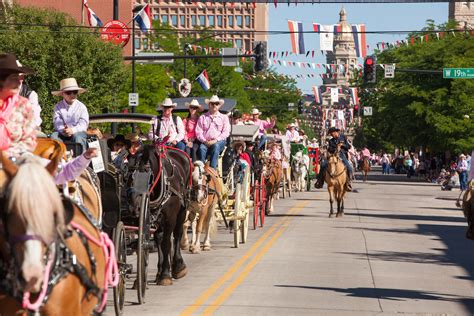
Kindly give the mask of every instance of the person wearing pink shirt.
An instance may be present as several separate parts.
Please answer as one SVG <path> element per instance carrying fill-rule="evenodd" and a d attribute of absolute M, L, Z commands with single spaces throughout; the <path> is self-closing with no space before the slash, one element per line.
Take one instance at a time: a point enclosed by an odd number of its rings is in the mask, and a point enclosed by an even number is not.
<path fill-rule="evenodd" d="M 206 99 L 205 101 L 209 108 L 209 111 L 205 114 L 199 117 L 196 127 L 196 137 L 201 143 L 199 147 L 199 159 L 205 163 L 208 153 L 210 156 L 210 167 L 216 169 L 217 167 L 219 154 L 222 152 L 225 146 L 227 137 L 230 135 L 230 123 L 227 116 L 219 112 L 220 107 L 224 104 L 224 100 L 220 99 L 217 95 L 213 95 L 210 99 Z"/>
<path fill-rule="evenodd" d="M 173 146 L 181 150 L 185 151 L 185 144 L 181 142 L 184 138 L 184 134 L 185 134 L 183 122 L 181 118 L 172 114 L 173 109 L 178 105 L 169 98 L 166 98 L 161 104 L 161 108 L 162 112 L 160 116 L 155 117 L 154 122 L 148 134 L 148 138 L 154 141 L 158 139 L 164 140 L 167 136 L 167 145 Z"/>
<path fill-rule="evenodd" d="M 286 133 L 287 140 L 291 142 L 296 142 L 294 143 L 300 142 L 300 136 L 297 130 L 296 129 L 296 124 L 292 123 L 291 123 L 288 128 L 288 129 Z"/>
<path fill-rule="evenodd" d="M 184 130 L 185 128 L 185 133 L 183 141 L 185 148 L 186 153 L 191 157 L 194 163 L 198 158 L 198 152 L 200 144 L 199 140 L 197 140 L 196 135 L 196 128 L 197 122 L 199 118 L 199 112 L 202 112 L 203 108 L 195 98 L 190 103 L 186 103 L 186 105 L 189 109 L 189 113 L 188 117 L 183 120 Z"/>
<path fill-rule="evenodd" d="M 259 128 L 259 138 L 260 136 L 259 145 L 259 149 L 262 149 L 267 141 L 266 132 L 267 129 L 270 129 L 274 127 L 276 122 L 276 118 L 274 116 L 269 120 L 262 120 L 259 118 L 262 113 L 257 109 L 255 107 L 252 111 L 252 118 L 253 124 L 258 126 Z"/>

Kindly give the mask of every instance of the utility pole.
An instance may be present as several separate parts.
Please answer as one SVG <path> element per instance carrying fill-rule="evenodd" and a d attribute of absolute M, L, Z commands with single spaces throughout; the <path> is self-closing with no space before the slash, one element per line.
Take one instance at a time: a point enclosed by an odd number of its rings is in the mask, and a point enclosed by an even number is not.
<path fill-rule="evenodd" d="M 119 20 L 119 4 L 118 0 L 113 0 L 113 20 Z M 118 124 L 116 123 L 112 123 L 111 126 L 111 131 L 112 135 L 116 135 L 118 131 Z"/>

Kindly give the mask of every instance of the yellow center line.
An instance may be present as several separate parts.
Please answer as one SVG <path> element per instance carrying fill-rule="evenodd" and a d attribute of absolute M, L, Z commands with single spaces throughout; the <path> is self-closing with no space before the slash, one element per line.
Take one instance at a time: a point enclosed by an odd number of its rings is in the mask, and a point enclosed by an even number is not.
<path fill-rule="evenodd" d="M 270 249 L 276 241 L 282 234 L 285 231 L 292 219 L 290 218 L 286 218 L 281 226 L 273 236 L 263 247 L 259 252 L 246 266 L 242 271 L 230 285 L 210 304 L 204 311 L 202 315 L 212 315 L 213 313 L 235 290 L 245 279 L 257 264 Z M 305 206 L 309 202 L 300 203 L 289 211 L 288 214 L 293 210 L 293 214 Z"/>
<path fill-rule="evenodd" d="M 212 284 L 189 306 L 180 314 L 183 316 L 187 316 L 191 315 L 207 301 L 222 285 L 230 279 L 245 262 L 245 261 L 251 257 L 264 242 L 277 228 L 281 224 L 287 220 L 285 218 L 281 218 L 281 219 L 274 223 L 267 232 L 263 234 L 245 254 L 236 262 L 217 280 Z M 290 214 L 292 211 L 303 207 L 305 203 L 300 202 L 294 207 L 289 210 L 286 214 Z"/>

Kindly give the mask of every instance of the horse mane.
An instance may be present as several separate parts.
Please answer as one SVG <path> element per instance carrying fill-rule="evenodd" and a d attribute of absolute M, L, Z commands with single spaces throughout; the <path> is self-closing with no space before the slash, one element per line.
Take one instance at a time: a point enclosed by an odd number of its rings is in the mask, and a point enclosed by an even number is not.
<path fill-rule="evenodd" d="M 32 232 L 40 237 L 46 242 L 51 242 L 54 238 L 57 231 L 56 226 L 62 231 L 64 228 L 64 209 L 60 195 L 52 177 L 41 163 L 41 158 L 31 155 L 27 155 L 19 160 L 20 164 L 16 175 L 11 181 L 7 195 L 8 207 L 9 212 L 17 212 L 23 222 L 27 223 Z"/>

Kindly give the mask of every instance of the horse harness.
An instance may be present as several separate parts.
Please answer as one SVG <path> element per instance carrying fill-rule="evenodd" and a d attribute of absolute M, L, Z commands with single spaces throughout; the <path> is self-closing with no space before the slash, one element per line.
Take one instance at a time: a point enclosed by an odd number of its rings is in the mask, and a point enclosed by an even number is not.
<path fill-rule="evenodd" d="M 328 172 L 330 171 L 326 169 L 326 173 L 332 178 L 333 178 L 333 179 L 338 177 L 343 174 L 345 173 L 343 172 L 347 172 L 346 167 L 345 169 L 345 165 L 343 169 L 340 173 L 339 173 L 335 175 L 332 175 Z M 337 152 L 332 156 L 335 156 L 338 160 L 340 159 L 338 155 L 338 152 Z M 329 165 L 329 160 L 328 163 Z"/>

